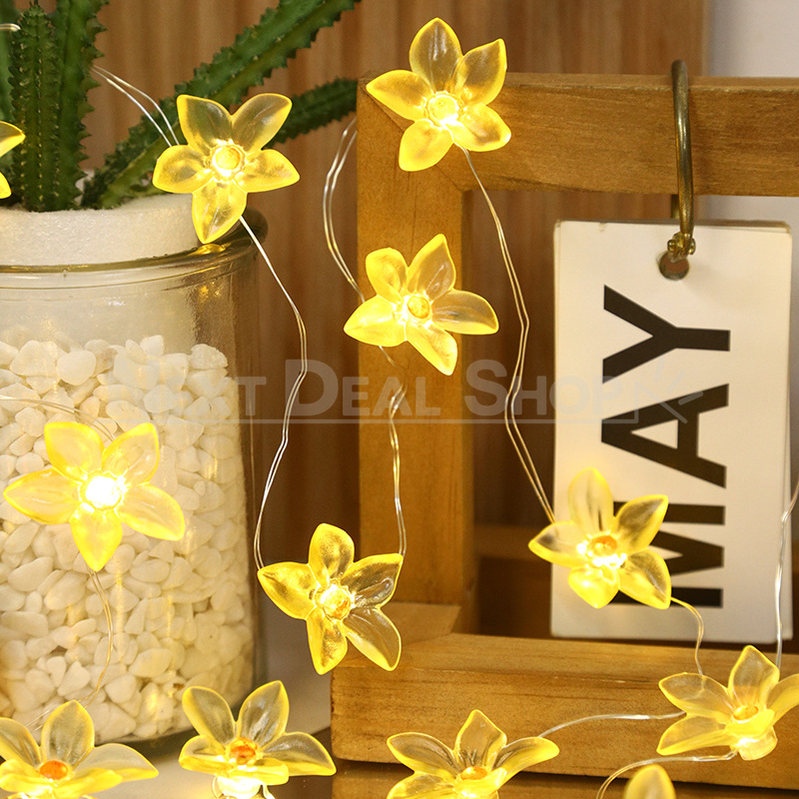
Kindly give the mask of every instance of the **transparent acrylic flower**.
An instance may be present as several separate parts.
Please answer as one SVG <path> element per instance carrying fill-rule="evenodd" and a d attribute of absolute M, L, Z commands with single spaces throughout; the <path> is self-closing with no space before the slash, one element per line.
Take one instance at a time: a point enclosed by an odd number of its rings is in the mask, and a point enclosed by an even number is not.
<path fill-rule="evenodd" d="M 432 19 L 416 34 L 410 49 L 410 70 L 394 70 L 375 78 L 365 87 L 370 94 L 400 116 L 414 122 L 402 135 L 399 152 L 399 166 L 406 171 L 423 170 L 439 162 L 454 143 L 469 151 L 490 151 L 504 146 L 510 139 L 511 131 L 498 114 L 488 106 L 498 95 L 504 83 L 507 66 L 505 46 L 501 39 L 474 49 L 463 55 L 457 35 L 442 19 Z"/>
<path fill-rule="evenodd" d="M 328 672 L 342 660 L 348 649 L 348 640 L 369 659 L 386 670 L 394 670 L 400 658 L 401 642 L 397 629 L 380 608 L 388 602 L 393 594 L 403 559 L 398 553 L 370 556 L 354 562 L 354 543 L 346 532 L 332 525 L 320 524 L 315 530 L 310 544 L 308 564 L 285 562 L 267 566 L 258 571 L 258 578 L 267 595 L 288 616 L 306 621 L 310 650 L 315 670 L 321 674 Z"/>
<path fill-rule="evenodd" d="M 437 739 L 427 734 L 410 732 L 392 736 L 387 743 L 396 758 L 414 771 L 413 775 L 396 784 L 388 794 L 388 799 L 433 799 L 495 799 L 500 788 L 518 772 L 525 768 L 555 757 L 559 752 L 558 747 L 548 739 L 533 737 L 523 738 L 508 744 L 506 735 L 479 710 L 473 710 L 456 737 L 454 749 L 448 747 Z"/>
<path fill-rule="evenodd" d="M 283 683 L 274 681 L 258 688 L 244 700 L 237 721 L 233 717 L 229 706 L 217 692 L 204 687 L 189 687 L 184 694 L 182 702 L 185 713 L 199 734 L 184 745 L 179 758 L 180 765 L 185 769 L 215 775 L 215 792 L 236 799 L 250 799 L 262 788 L 269 797 L 268 786 L 282 784 L 294 775 L 329 775 L 335 773 L 335 767 L 328 753 L 318 741 L 308 734 L 299 732 L 287 733 L 286 728 L 289 712 L 289 702 Z"/>
<path fill-rule="evenodd" d="M 7 122 L 0 121 L 0 157 L 4 156 L 8 152 L 22 142 L 25 138 L 23 131 L 17 127 Z M 7 180 L 1 173 L 0 176 L 0 200 L 10 196 L 11 190 Z"/>
<path fill-rule="evenodd" d="M 458 345 L 450 332 L 470 334 L 489 334 L 498 331 L 498 321 L 492 306 L 479 295 L 454 288 L 456 273 L 445 236 L 440 233 L 422 247 L 409 266 L 397 250 L 388 247 L 368 253 L 365 263 L 369 279 L 377 295 L 360 305 L 346 322 L 344 328 L 347 334 L 362 342 L 379 346 L 392 347 L 408 341 L 435 367 L 445 374 L 452 374 L 457 363 Z"/>
<path fill-rule="evenodd" d="M 94 747 L 95 735 L 92 720 L 81 704 L 74 700 L 57 707 L 45 721 L 39 747 L 25 726 L 11 719 L 0 717 L 0 756 L 5 760 L 0 767 L 0 788 L 13 792 L 13 797 L 37 799 L 74 799 L 113 787 L 122 782 L 155 777 L 158 772 L 143 756 L 128 746 L 114 743 Z"/>
<path fill-rule="evenodd" d="M 672 782 L 663 768 L 659 765 L 653 764 L 640 769 L 628 782 L 623 794 L 623 799 L 676 799 L 676 793 Z"/>
<path fill-rule="evenodd" d="M 552 563 L 570 568 L 569 584 L 578 595 L 596 609 L 606 606 L 619 591 L 644 604 L 661 609 L 668 607 L 671 601 L 671 580 L 665 560 L 648 548 L 659 529 L 667 510 L 668 500 L 664 495 L 649 495 L 628 502 L 614 515 L 612 494 L 602 475 L 595 469 L 586 469 L 576 476 L 569 489 L 570 521 L 552 523 L 528 543 L 533 553 Z"/>
<path fill-rule="evenodd" d="M 713 746 L 726 746 L 746 760 L 763 758 L 775 748 L 777 741 L 773 726 L 785 713 L 799 704 L 799 675 L 794 675 L 780 681 L 778 668 L 754 646 L 746 646 L 732 669 L 726 687 L 709 677 L 693 673 L 682 673 L 665 678 L 658 683 L 666 698 L 686 713 L 686 717 L 672 724 L 661 737 L 658 747 L 659 754 L 670 755 Z"/>
<path fill-rule="evenodd" d="M 96 571 L 103 567 L 121 542 L 124 524 L 146 535 L 162 539 L 177 540 L 183 536 L 185 529 L 184 516 L 178 503 L 164 491 L 149 484 L 157 469 L 159 457 L 158 439 L 155 427 L 149 423 L 140 424 L 118 437 L 105 449 L 98 433 L 89 426 L 72 422 L 51 422 L 46 425 L 44 433 L 46 448 L 52 467 L 25 475 L 9 485 L 3 495 L 14 508 L 37 521 L 47 524 L 70 523 L 77 547 L 89 567 Z"/>
<path fill-rule="evenodd" d="M 188 145 L 175 145 L 164 151 L 157 161 L 153 176 L 153 185 L 165 191 L 192 194 L 192 212 L 195 229 L 201 241 L 207 243 L 219 238 L 238 221 L 245 209 L 247 193 L 273 190 L 295 183 L 299 178 L 297 171 L 284 155 L 271 149 L 261 149 L 275 136 L 290 112 L 291 100 L 279 94 L 259 94 L 249 99 L 232 115 L 216 101 L 181 94 L 176 100 L 180 124 Z"/>

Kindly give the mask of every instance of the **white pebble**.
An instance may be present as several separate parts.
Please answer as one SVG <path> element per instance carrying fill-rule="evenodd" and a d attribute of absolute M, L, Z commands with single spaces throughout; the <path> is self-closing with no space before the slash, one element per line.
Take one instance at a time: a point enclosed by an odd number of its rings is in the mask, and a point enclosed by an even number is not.
<path fill-rule="evenodd" d="M 142 339 L 140 343 L 141 350 L 148 356 L 153 357 L 159 357 L 164 355 L 165 347 L 163 335 L 153 335 Z"/>
<path fill-rule="evenodd" d="M 199 423 L 174 416 L 170 416 L 166 423 L 164 433 L 164 443 L 169 447 L 179 452 L 194 445 L 203 433 L 203 425 Z"/>
<path fill-rule="evenodd" d="M 137 676 L 145 678 L 152 678 L 164 672 L 168 667 L 172 657 L 171 652 L 165 648 L 155 648 L 140 653 L 131 665 L 130 669 L 131 673 Z"/>
<path fill-rule="evenodd" d="M 203 344 L 197 344 L 192 347 L 190 362 L 193 369 L 204 370 L 215 368 L 222 368 L 227 367 L 228 363 L 226 356 L 216 348 Z"/>
<path fill-rule="evenodd" d="M 43 615 L 22 611 L 11 611 L 4 613 L 2 620 L 3 625 L 7 630 L 22 633 L 27 637 L 42 638 L 46 636 L 48 632 L 48 625 L 47 618 Z"/>
<path fill-rule="evenodd" d="M 56 373 L 56 361 L 58 354 L 58 349 L 56 343 L 49 341 L 42 342 L 31 340 L 25 343 L 19 350 L 16 356 L 10 363 L 10 369 L 16 374 L 24 376 L 43 376 L 54 377 Z"/>
<path fill-rule="evenodd" d="M 33 407 L 29 406 L 19 411 L 15 416 L 15 420 L 23 432 L 34 437 L 38 437 L 43 435 L 46 419 L 45 414 Z"/>
<path fill-rule="evenodd" d="M 76 661 L 69 666 L 59 686 L 59 692 L 61 696 L 68 697 L 73 695 L 88 685 L 91 678 L 89 671 L 78 662 Z"/>
<path fill-rule="evenodd" d="M 57 363 L 57 374 L 62 381 L 73 386 L 80 385 L 89 379 L 94 373 L 97 360 L 95 355 L 89 350 L 75 350 L 59 357 Z"/>
<path fill-rule="evenodd" d="M 14 455 L 4 454 L 0 456 L 0 480 L 7 480 L 16 473 L 16 463 L 17 459 Z"/>
<path fill-rule="evenodd" d="M 127 702 L 136 694 L 137 682 L 133 674 L 125 674 L 109 682 L 105 686 L 105 690 L 109 698 L 115 703 L 120 704 Z"/>
<path fill-rule="evenodd" d="M 81 575 L 70 572 L 66 572 L 50 589 L 46 594 L 44 598 L 46 607 L 51 610 L 66 608 L 75 603 L 81 598 L 87 589 L 85 578 Z"/>
<path fill-rule="evenodd" d="M 149 583 L 163 583 L 169 575 L 170 571 L 170 566 L 166 562 L 156 559 L 152 559 L 140 565 L 132 567 L 130 571 L 130 575 L 137 580 Z"/>
<path fill-rule="evenodd" d="M 49 676 L 39 669 L 32 669 L 25 675 L 25 683 L 39 704 L 44 704 L 50 698 L 54 691 L 54 686 Z"/>
<path fill-rule="evenodd" d="M 31 452 L 35 440 L 33 436 L 24 433 L 7 448 L 12 455 L 19 457 Z"/>
<path fill-rule="evenodd" d="M 18 354 L 18 349 L 2 341 L 0 341 L 0 366 L 5 367 L 11 363 Z"/>
<path fill-rule="evenodd" d="M 26 594 L 35 591 L 49 574 L 52 572 L 53 564 L 52 558 L 46 557 L 42 557 L 34 560 L 17 568 L 10 573 L 7 579 L 8 585 L 14 589 Z"/>
<path fill-rule="evenodd" d="M 25 595 L 15 590 L 8 585 L 4 584 L 0 586 L 0 612 L 13 611 L 21 610 L 25 603 Z"/>
<path fill-rule="evenodd" d="M 34 452 L 28 452 L 18 458 L 16 465 L 17 470 L 21 476 L 36 471 L 42 470 L 44 466 L 44 462 L 42 458 Z"/>
<path fill-rule="evenodd" d="M 46 670 L 50 675 L 55 685 L 59 685 L 62 683 L 67 667 L 66 661 L 64 657 L 59 655 L 60 656 L 53 656 L 46 661 Z"/>

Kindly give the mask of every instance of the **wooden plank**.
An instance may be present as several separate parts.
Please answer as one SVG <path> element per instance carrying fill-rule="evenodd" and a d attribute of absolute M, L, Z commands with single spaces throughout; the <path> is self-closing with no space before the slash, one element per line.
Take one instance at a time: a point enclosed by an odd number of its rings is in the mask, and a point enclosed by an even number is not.
<path fill-rule="evenodd" d="M 347 660 L 332 675 L 332 747 L 337 758 L 391 763 L 393 759 L 385 743 L 387 736 L 404 731 L 424 731 L 450 744 L 471 709 L 480 708 L 512 739 L 539 734 L 563 722 L 601 714 L 668 714 L 675 710 L 658 689 L 658 679 L 683 671 L 696 671 L 690 646 L 649 646 L 609 643 L 499 638 L 456 633 L 407 645 L 397 671 L 387 674 L 360 657 Z M 604 776 L 627 764 L 655 756 L 658 738 L 673 720 L 608 720 L 584 722 L 551 734 L 551 739 L 562 749 L 559 757 L 534 767 L 535 772 Z M 777 724 L 778 746 L 766 759 L 747 762 L 738 759 L 720 763 L 670 763 L 669 772 L 674 780 L 799 790 L 799 761 L 793 756 L 799 743 L 799 712 L 793 711 Z M 702 649 L 701 662 L 706 673 L 724 684 L 739 652 Z M 799 672 L 799 656 L 789 655 L 783 659 L 784 674 Z M 703 752 L 723 755 L 723 748 Z"/>

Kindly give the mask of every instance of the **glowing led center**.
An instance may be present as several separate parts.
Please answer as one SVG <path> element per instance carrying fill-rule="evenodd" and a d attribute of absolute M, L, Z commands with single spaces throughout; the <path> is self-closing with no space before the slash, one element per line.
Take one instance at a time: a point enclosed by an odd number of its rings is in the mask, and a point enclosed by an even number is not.
<path fill-rule="evenodd" d="M 480 766 L 471 766 L 462 771 L 459 777 L 462 780 L 480 780 L 488 776 L 488 770 Z"/>
<path fill-rule="evenodd" d="M 90 479 L 88 483 L 82 488 L 83 499 L 90 504 L 97 510 L 112 508 L 118 504 L 122 497 L 122 490 L 117 480 L 111 477 L 100 475 L 96 475 Z"/>
<path fill-rule="evenodd" d="M 70 772 L 70 767 L 66 764 L 57 760 L 50 760 L 41 765 L 38 770 L 41 775 L 52 780 L 60 780 L 65 778 Z"/>
<path fill-rule="evenodd" d="M 751 720 L 761 711 L 755 706 L 748 705 L 739 707 L 733 712 L 733 719 L 738 722 L 745 722 Z"/>
<path fill-rule="evenodd" d="M 253 742 L 246 738 L 241 737 L 236 739 L 228 747 L 229 759 L 239 765 L 243 765 L 249 762 L 257 753 L 257 747 Z"/>
<path fill-rule="evenodd" d="M 228 178 L 236 172 L 240 171 L 244 165 L 246 159 L 246 155 L 244 151 L 240 146 L 233 143 L 229 143 L 217 147 L 212 154 L 211 161 L 214 168 L 222 177 Z"/>
<path fill-rule="evenodd" d="M 316 602 L 328 618 L 339 620 L 346 618 L 351 609 L 353 600 L 352 595 L 347 589 L 335 584 L 331 584 L 318 595 Z"/>
<path fill-rule="evenodd" d="M 435 95 L 427 101 L 426 109 L 429 117 L 436 125 L 445 126 L 457 122 L 459 109 L 459 103 L 454 97 L 446 93 L 442 92 Z"/>
<path fill-rule="evenodd" d="M 426 320 L 431 315 L 431 304 L 427 298 L 420 294 L 413 294 L 407 300 L 406 307 L 411 316 L 419 320 Z"/>
<path fill-rule="evenodd" d="M 606 533 L 593 537 L 587 542 L 583 542 L 577 546 L 578 551 L 588 559 L 593 567 L 599 568 L 606 566 L 615 569 L 620 568 L 627 558 L 626 553 L 618 553 L 618 540 L 611 535 Z"/>

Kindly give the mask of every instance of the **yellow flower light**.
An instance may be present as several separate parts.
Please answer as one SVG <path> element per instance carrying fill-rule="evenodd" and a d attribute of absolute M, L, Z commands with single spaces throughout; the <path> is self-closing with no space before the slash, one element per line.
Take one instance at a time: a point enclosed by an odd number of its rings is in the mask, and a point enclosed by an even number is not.
<path fill-rule="evenodd" d="M 336 769 L 326 749 L 309 734 L 297 732 L 285 733 L 289 712 L 289 702 L 283 683 L 276 681 L 260 687 L 247 697 L 242 705 L 238 719 L 234 720 L 229 706 L 217 692 L 203 687 L 190 687 L 185 691 L 182 702 L 185 713 L 200 735 L 189 740 L 184 746 L 179 757 L 180 764 L 184 769 L 216 775 L 214 785 L 216 792 L 237 799 L 249 799 L 257 794 L 262 787 L 268 797 L 267 786 L 285 783 L 293 775 L 332 775 Z"/>
<path fill-rule="evenodd" d="M 365 301 L 348 319 L 344 327 L 345 333 L 362 342 L 387 347 L 397 346 L 407 340 L 435 367 L 445 374 L 452 374 L 457 363 L 458 351 L 457 343 L 450 332 L 473 334 L 489 334 L 498 331 L 498 321 L 492 306 L 478 294 L 454 289 L 456 273 L 445 236 L 440 233 L 422 247 L 409 266 L 397 250 L 390 248 L 381 249 L 368 254 L 365 263 L 368 277 L 378 295 Z"/>
<path fill-rule="evenodd" d="M 640 769 L 628 783 L 624 790 L 623 799 L 676 799 L 676 793 L 672 782 L 665 771 L 660 765 L 654 764 Z"/>
<path fill-rule="evenodd" d="M 370 94 L 400 116 L 414 122 L 402 135 L 399 152 L 399 166 L 406 171 L 423 170 L 439 162 L 454 143 L 469 151 L 486 151 L 498 149 L 509 141 L 512 132 L 495 111 L 487 107 L 496 97 L 504 84 L 507 62 L 504 42 L 500 39 L 462 54 L 460 43 L 454 31 L 440 19 L 433 19 L 416 34 L 410 49 L 411 71 L 397 70 L 386 73 L 371 81 L 366 88 Z"/>
<path fill-rule="evenodd" d="M 308 564 L 285 562 L 267 566 L 259 570 L 258 578 L 267 595 L 288 616 L 306 621 L 310 649 L 315 670 L 321 674 L 328 672 L 342 660 L 348 649 L 348 640 L 369 659 L 386 670 L 394 670 L 399 660 L 402 644 L 397 629 L 380 608 L 388 602 L 393 594 L 403 559 L 398 553 L 370 556 L 354 562 L 354 543 L 346 532 L 332 525 L 320 524 L 315 531 L 310 544 Z"/>
<path fill-rule="evenodd" d="M 149 484 L 157 469 L 159 457 L 158 439 L 155 427 L 149 423 L 140 424 L 117 438 L 105 449 L 98 433 L 89 426 L 73 422 L 51 422 L 46 425 L 44 433 L 46 448 L 52 467 L 23 476 L 9 485 L 3 495 L 14 508 L 37 521 L 47 524 L 70 523 L 77 547 L 91 569 L 100 570 L 119 546 L 123 532 L 123 523 L 146 535 L 162 539 L 177 540 L 183 536 L 185 529 L 184 516 L 177 502 L 165 492 Z"/>
<path fill-rule="evenodd" d="M 284 155 L 270 149 L 261 149 L 276 135 L 289 113 L 292 101 L 279 94 L 259 94 L 249 99 L 232 115 L 216 101 L 181 94 L 176 100 L 180 124 L 188 145 L 174 145 L 163 152 L 157 161 L 153 176 L 153 185 L 168 192 L 192 194 L 192 214 L 196 232 L 203 243 L 211 242 L 225 233 L 238 221 L 245 209 L 247 193 L 272 190 L 293 184 L 300 178 L 297 171 Z"/>
<path fill-rule="evenodd" d="M 23 141 L 25 136 L 21 129 L 9 123 L 0 121 L 0 158 Z M 10 196 L 11 190 L 7 180 L 1 173 L 0 176 L 0 200 Z"/>
<path fill-rule="evenodd" d="M 686 713 L 686 717 L 671 725 L 662 736 L 657 751 L 665 756 L 707 747 L 726 746 L 746 760 L 759 759 L 770 753 L 778 741 L 773 726 L 787 712 L 799 704 L 799 674 L 780 681 L 778 668 L 753 646 L 746 646 L 731 671 L 726 687 L 709 677 L 693 673 L 682 673 L 665 678 L 658 683 L 666 698 Z"/>
<path fill-rule="evenodd" d="M 586 469 L 575 478 L 569 489 L 570 521 L 552 523 L 528 543 L 533 553 L 552 563 L 570 568 L 569 584 L 578 595 L 596 609 L 606 606 L 619 591 L 644 604 L 661 609 L 667 608 L 671 601 L 671 580 L 665 560 L 648 548 L 659 529 L 667 510 L 668 498 L 662 495 L 649 495 L 626 502 L 614 516 L 612 494 L 602 475 L 595 469 Z"/>
<path fill-rule="evenodd" d="M 143 756 L 128 746 L 112 743 L 94 748 L 95 735 L 92 720 L 81 704 L 74 700 L 57 707 L 45 721 L 39 746 L 25 726 L 16 721 L 6 718 L 0 718 L 0 755 L 5 761 L 0 767 L 0 787 L 23 799 L 78 799 L 86 794 L 111 788 L 122 782 L 155 777 L 158 772 Z"/>
<path fill-rule="evenodd" d="M 414 732 L 395 735 L 388 739 L 388 746 L 396 758 L 414 771 L 413 775 L 396 784 L 389 793 L 387 799 L 433 799 L 496 799 L 499 788 L 522 769 L 553 758 L 559 753 L 558 747 L 547 739 L 535 737 L 523 738 L 508 744 L 506 735 L 479 710 L 473 710 L 457 735 L 453 750 L 432 736 Z"/>

